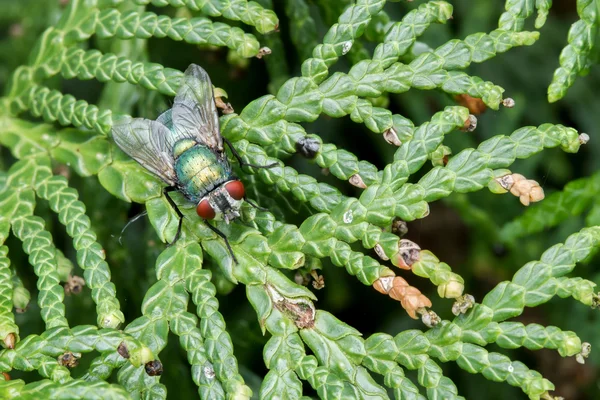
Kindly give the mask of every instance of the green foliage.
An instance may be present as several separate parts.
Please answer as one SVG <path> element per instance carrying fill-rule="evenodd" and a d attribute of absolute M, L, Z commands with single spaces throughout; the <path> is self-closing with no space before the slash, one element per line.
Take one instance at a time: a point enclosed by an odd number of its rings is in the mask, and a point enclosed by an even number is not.
<path fill-rule="evenodd" d="M 598 34 L 599 16 L 600 11 L 598 7 L 597 2 L 589 0 L 579 0 L 577 3 L 577 13 L 580 19 L 570 27 L 568 38 L 568 44 L 562 51 L 559 62 L 560 66 L 555 72 L 551 83 L 548 88 L 548 101 L 553 102 L 563 98 L 568 88 L 572 86 L 577 76 L 586 74 L 591 66 L 598 61 L 598 57 L 599 53 L 596 44 Z M 544 22 L 539 16 L 535 26 L 542 26 Z"/>
<path fill-rule="evenodd" d="M 551 119 L 547 104 L 535 104 L 535 90 L 515 90 L 516 101 L 504 96 L 506 89 L 475 74 L 510 84 L 510 68 L 484 70 L 482 66 L 535 50 L 545 31 L 524 31 L 536 11 L 535 29 L 547 23 L 551 1 L 508 0 L 496 27 L 483 24 L 499 11 L 486 1 L 468 7 L 435 0 L 411 5 L 375 0 L 340 1 L 272 0 L 72 0 L 54 5 L 12 1 L 0 21 L 14 24 L 0 46 L 21 45 L 11 60 L 1 53 L 0 80 L 6 87 L 0 102 L 0 285 L 0 398 L 155 398 L 199 396 L 203 399 L 292 398 L 477 398 L 485 391 L 507 397 L 515 386 L 531 399 L 551 399 L 550 391 L 562 389 L 520 357 L 519 349 L 549 349 L 584 364 L 598 319 L 572 325 L 555 316 L 532 321 L 525 308 L 540 310 L 558 297 L 576 299 L 579 314 L 600 304 L 594 281 L 600 276 L 588 265 L 600 243 L 597 172 L 573 181 L 567 156 L 578 152 L 590 137 Z M 121 116 L 154 117 L 178 91 L 185 67 L 192 61 L 208 69 L 217 87 L 217 106 L 231 112 L 225 97 L 240 111 L 221 115 L 221 131 L 248 164 L 278 164 L 273 168 L 235 167 L 250 197 L 266 209 L 243 205 L 240 222 L 215 225 L 225 233 L 239 263 L 233 261 L 223 240 L 202 222 L 180 194 L 173 195 L 184 216 L 182 237 L 171 246 L 179 219 L 163 195 L 161 181 L 124 154 L 111 140 L 112 121 Z M 577 1 L 578 22 L 573 25 L 548 92 L 548 101 L 558 101 L 597 57 L 598 9 L 593 1 Z M 403 239 L 405 223 L 440 220 L 436 241 L 453 245 L 458 229 L 442 220 L 441 206 L 453 211 L 473 233 L 468 245 L 446 252 L 419 234 Z M 515 198 L 492 196 L 510 191 L 524 206 L 544 199 L 539 169 L 552 161 L 564 171 L 565 187 L 523 213 Z M 116 238 L 129 213 L 144 205 L 150 224 L 137 223 L 126 234 L 123 246 Z M 463 382 L 453 367 L 483 377 L 477 385 Z M 538 239 L 535 234 L 565 225 L 565 229 Z M 492 251 L 500 245 L 511 255 L 505 259 Z M 585 221 L 566 224 L 590 208 Z M 401 274 L 396 268 L 408 270 L 427 281 Z M 525 119 L 521 102 L 533 105 Z M 584 264 L 577 277 L 571 274 L 577 263 Z M 581 328 L 580 334 L 553 325 Z M 594 126 L 593 114 L 581 126 Z M 502 390 L 487 381 L 507 383 Z"/>

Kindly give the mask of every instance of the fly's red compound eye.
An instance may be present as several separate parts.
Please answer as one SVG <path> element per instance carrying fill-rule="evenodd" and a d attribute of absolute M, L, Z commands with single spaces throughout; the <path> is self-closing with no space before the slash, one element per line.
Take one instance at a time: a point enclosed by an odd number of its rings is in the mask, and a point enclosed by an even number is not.
<path fill-rule="evenodd" d="M 216 215 L 214 210 L 210 204 L 209 203 L 207 199 L 202 199 L 204 200 L 201 200 L 197 207 L 197 213 L 200 217 L 204 219 L 209 220 L 213 219 Z"/>
<path fill-rule="evenodd" d="M 225 184 L 225 188 L 226 190 L 232 198 L 236 200 L 240 200 L 244 198 L 245 193 L 245 189 L 243 184 L 241 181 L 235 180 L 229 182 Z"/>

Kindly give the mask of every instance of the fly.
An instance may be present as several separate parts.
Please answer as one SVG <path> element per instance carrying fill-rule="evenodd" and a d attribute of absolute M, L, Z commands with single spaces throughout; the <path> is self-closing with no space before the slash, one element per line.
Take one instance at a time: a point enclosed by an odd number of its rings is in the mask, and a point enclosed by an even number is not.
<path fill-rule="evenodd" d="M 241 165 L 259 168 L 270 168 L 278 165 L 277 163 L 261 166 L 245 163 L 228 140 L 221 136 L 217 110 L 214 98 L 212 83 L 206 71 L 198 65 L 191 64 L 184 73 L 183 83 L 175 98 L 173 107 L 163 113 L 154 121 L 149 119 L 124 117 L 115 123 L 112 128 L 112 136 L 116 144 L 126 153 L 149 171 L 160 178 L 168 185 L 163 190 L 165 197 L 178 216 L 179 220 L 177 232 L 172 243 L 176 242 L 181 234 L 183 215 L 169 195 L 171 191 L 180 191 L 187 200 L 196 204 L 196 211 L 210 229 L 224 240 L 233 260 L 238 262 L 225 235 L 207 220 L 222 219 L 228 223 L 240 216 L 239 212 L 243 199 L 256 207 L 253 203 L 246 200 L 244 184 L 234 175 L 223 146 L 225 142 Z"/>

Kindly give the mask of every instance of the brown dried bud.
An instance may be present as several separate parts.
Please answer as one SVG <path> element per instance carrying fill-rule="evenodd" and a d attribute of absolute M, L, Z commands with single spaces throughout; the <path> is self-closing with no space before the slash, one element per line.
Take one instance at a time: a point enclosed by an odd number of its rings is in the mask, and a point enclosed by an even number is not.
<path fill-rule="evenodd" d="M 455 96 L 455 100 L 462 106 L 468 108 L 470 113 L 475 115 L 479 115 L 486 111 L 487 107 L 481 98 L 476 98 L 471 96 L 467 94 L 462 94 Z"/>
<path fill-rule="evenodd" d="M 10 333 L 4 338 L 3 342 L 4 346 L 9 349 L 14 349 L 15 345 L 17 339 L 15 333 Z"/>
<path fill-rule="evenodd" d="M 394 299 L 401 302 L 401 304 L 411 318 L 417 319 L 416 311 L 426 307 L 431 307 L 431 301 L 416 288 L 411 286 L 401 277 L 394 277 L 393 281 L 392 288 L 389 292 L 389 296 Z"/>
<path fill-rule="evenodd" d="M 600 307 L 600 293 L 595 293 L 593 294 L 592 295 L 592 301 L 591 308 L 594 309 Z"/>
<path fill-rule="evenodd" d="M 394 300 L 400 301 L 404 297 L 406 290 L 409 285 L 407 281 L 399 276 L 395 276 L 392 280 L 390 289 L 388 293 Z"/>
<path fill-rule="evenodd" d="M 526 179 L 522 174 L 511 174 L 496 178 L 496 181 L 505 189 L 510 191 L 515 196 L 519 197 L 520 201 L 523 205 L 527 206 L 532 202 L 537 202 L 544 199 L 544 192 L 543 190 L 537 181 Z"/>
<path fill-rule="evenodd" d="M 581 345 L 581 352 L 577 354 L 576 355 L 576 361 L 580 364 L 585 364 L 585 358 L 586 360 L 589 356 L 591 352 L 591 344 L 587 342 L 583 342 Z"/>
<path fill-rule="evenodd" d="M 399 249 L 397 254 L 392 259 L 392 263 L 401 269 L 405 269 L 410 270 L 412 265 L 419 260 L 421 248 L 413 242 L 404 238 L 399 241 Z"/>
<path fill-rule="evenodd" d="M 510 98 L 506 98 L 502 100 L 502 105 L 507 108 L 512 108 L 515 106 L 515 102 L 514 99 Z"/>
<path fill-rule="evenodd" d="M 313 278 L 314 279 L 312 283 L 313 287 L 318 290 L 322 289 L 325 285 L 324 281 L 324 277 L 316 272 L 316 270 L 311 270 L 310 274 Z"/>
<path fill-rule="evenodd" d="M 383 136 L 387 143 L 398 147 L 402 145 L 402 143 L 399 138 L 396 131 L 395 131 L 393 127 L 383 132 Z"/>
<path fill-rule="evenodd" d="M 215 103 L 217 107 L 217 108 L 221 109 L 223 114 L 229 114 L 234 113 L 234 110 L 230 103 L 225 103 L 221 97 L 215 97 Z"/>
<path fill-rule="evenodd" d="M 465 295 L 457 297 L 455 302 L 452 307 L 452 312 L 455 316 L 466 313 L 469 309 L 473 307 L 475 300 L 473 296 L 469 294 L 465 294 Z"/>
<path fill-rule="evenodd" d="M 81 353 L 73 353 L 69 351 L 67 351 L 58 357 L 57 360 L 61 365 L 66 367 L 69 368 L 73 368 L 77 366 L 81 357 Z"/>
<path fill-rule="evenodd" d="M 363 189 L 366 189 L 367 187 L 363 180 L 360 176 L 359 174 L 353 174 L 349 179 L 349 183 L 356 187 Z"/>
<path fill-rule="evenodd" d="M 416 311 L 422 308 L 427 307 L 431 307 L 431 303 L 429 299 L 425 296 L 417 289 L 414 287 L 410 287 L 406 289 L 406 293 L 401 303 L 403 307 L 411 318 L 417 319 Z"/>
<path fill-rule="evenodd" d="M 430 328 L 432 328 L 436 326 L 441 322 L 441 318 L 433 311 L 424 308 L 417 311 L 419 312 L 417 313 L 421 314 L 421 319 L 424 324 L 425 325 Z"/>
<path fill-rule="evenodd" d="M 258 53 L 256 56 L 256 58 L 260 59 L 265 56 L 268 55 L 270 55 L 272 52 L 270 48 L 265 46 L 265 47 L 260 48 Z"/>
<path fill-rule="evenodd" d="M 66 295 L 75 294 L 79 294 L 82 290 L 85 285 L 85 280 L 81 277 L 73 275 L 70 275 L 67 281 L 64 285 L 64 291 Z"/>
<path fill-rule="evenodd" d="M 148 376 L 158 376 L 162 375 L 163 371 L 163 367 L 160 361 L 156 360 L 152 360 L 154 361 L 150 361 L 145 364 L 145 370 Z"/>
<path fill-rule="evenodd" d="M 393 233 L 399 236 L 403 236 L 407 234 L 408 232 L 408 227 L 406 222 L 400 219 L 397 218 L 393 221 L 391 229 L 392 233 Z"/>
<path fill-rule="evenodd" d="M 127 346 L 125 342 L 121 342 L 118 347 L 117 351 L 119 355 L 121 355 L 123 358 L 128 359 L 130 358 L 130 354 L 128 350 Z"/>
<path fill-rule="evenodd" d="M 473 114 L 469 114 L 469 115 L 466 121 L 465 121 L 461 130 L 467 132 L 472 132 L 476 129 L 478 120 L 477 119 Z"/>
<path fill-rule="evenodd" d="M 5 381 L 7 381 L 11 380 L 11 379 L 10 375 L 6 372 L 2 372 L 2 376 L 3 375 Z"/>
<path fill-rule="evenodd" d="M 411 318 L 417 319 L 417 313 L 422 314 L 427 313 L 426 307 L 431 307 L 431 301 L 418 290 L 417 288 L 410 286 L 406 280 L 397 276 L 389 276 L 380 278 L 373 283 L 373 287 L 379 292 L 383 294 L 387 294 L 393 299 L 400 302 L 403 307 Z M 433 317 L 434 312 L 430 317 Z M 429 321 L 433 324 L 436 323 Z"/>

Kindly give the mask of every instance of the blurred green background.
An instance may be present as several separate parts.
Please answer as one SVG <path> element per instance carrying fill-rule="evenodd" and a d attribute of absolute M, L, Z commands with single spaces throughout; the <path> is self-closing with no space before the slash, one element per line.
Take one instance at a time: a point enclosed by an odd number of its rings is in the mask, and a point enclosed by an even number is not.
<path fill-rule="evenodd" d="M 466 72 L 506 88 L 505 95 L 517 101 L 514 109 L 488 110 L 478 117 L 478 127 L 473 133 L 455 132 L 447 136 L 445 143 L 456 153 L 496 135 L 507 135 L 522 126 L 559 123 L 589 134 L 592 140 L 575 155 L 553 148 L 526 160 L 518 160 L 510 169 L 542 184 L 547 197 L 571 181 L 592 176 L 600 165 L 600 145 L 595 138 L 600 121 L 600 68 L 592 68 L 589 75 L 578 79 L 565 98 L 554 104 L 547 103 L 546 93 L 571 24 L 577 20 L 575 0 L 555 1 L 536 45 L 513 49 L 481 64 L 473 64 Z M 538 259 L 544 250 L 597 219 L 588 215 L 591 205 L 554 228 L 505 244 L 499 235 L 503 226 L 526 211 L 515 197 L 482 191 L 465 195 L 456 195 L 432 204 L 429 217 L 409 223 L 407 238 L 430 250 L 464 278 L 466 291 L 479 300 L 500 281 L 506 280 L 527 261 Z M 95 178 L 78 178 L 65 166 L 56 165 L 56 172 L 68 175 L 72 186 L 78 189 L 101 243 L 105 249 L 128 323 L 140 314 L 140 305 L 146 290 L 155 279 L 153 265 L 163 246 L 145 218 L 135 223 L 125 233 L 122 246 L 117 239 L 127 220 L 144 209 L 142 205 L 131 205 L 115 199 L 102 188 Z M 100 41 L 93 39 L 88 46 L 182 70 L 192 63 L 201 64 L 209 73 L 215 85 L 228 91 L 228 100 L 238 112 L 252 100 L 274 89 L 264 59 L 241 60 L 223 49 L 200 48 L 167 39 L 124 41 Z M 319 298 L 317 305 L 361 331 L 365 337 L 378 331 L 394 335 L 405 329 L 425 329 L 420 321 L 411 320 L 397 303 L 371 289 L 326 261 L 322 264 L 326 287 L 316 293 Z M 0 0 L 0 86 L 4 92 L 11 73 L 25 62 L 39 35 L 59 18 L 68 0 Z M 265 370 L 261 349 L 268 338 L 261 335 L 254 311 L 245 298 L 245 288 L 229 285 L 207 259 L 207 266 L 213 267 L 215 283 L 222 293 L 219 299 L 244 377 L 256 394 Z M 593 352 L 585 365 L 578 365 L 573 358 L 563 359 L 554 351 L 505 350 L 489 345 L 488 350 L 501 352 L 540 372 L 557 386 L 556 394 L 572 400 L 600 398 L 600 381 L 597 374 L 598 358 Z M 128 84 L 54 79 L 48 85 L 102 107 L 154 119 L 172 100 Z M 381 168 L 392 159 L 394 149 L 378 136 L 346 117 L 341 119 L 321 118 L 305 127 L 330 142 Z M 504 7 L 504 2 L 459 0 L 454 3 L 454 18 L 446 25 L 433 25 L 420 40 L 435 48 L 451 39 L 495 29 Z M 519 322 L 552 325 L 574 331 L 594 348 L 600 348 L 600 320 L 597 313 L 574 300 L 555 299 L 544 306 L 525 310 Z M 433 114 L 457 101 L 440 91 L 413 91 L 389 97 L 389 109 L 419 124 L 429 120 Z M 300 75 L 300 64 L 310 49 L 296 47 L 292 39 L 293 27 L 286 15 L 285 2 L 275 1 L 274 8 L 280 19 L 280 32 L 265 37 L 257 35 L 262 44 L 279 40 L 277 71 L 278 78 Z M 454 362 L 443 365 L 446 374 L 458 385 L 459 393 L 469 399 L 525 398 L 519 389 L 464 372 Z M 189 374 L 187 359 L 174 336 L 160 357 L 166 368 L 162 380 L 174 398 L 195 398 L 197 392 Z M 260 185 L 252 177 L 241 174 L 250 188 L 248 194 L 287 222 L 299 224 L 311 211 L 288 195 Z M 44 331 L 35 300 L 37 282 L 18 241 L 10 238 L 11 260 L 34 297 L 27 312 L 16 317 L 23 336 Z M 94 305 L 86 288 L 81 295 L 66 298 L 70 325 L 95 323 Z M 329 175 L 296 154 L 285 161 L 303 173 L 310 174 L 341 189 L 346 195 L 359 195 L 359 190 Z M 310 5 L 319 40 L 337 17 L 338 6 L 315 0 Z M 72 245 L 57 217 L 42 204 L 35 213 L 46 218 L 57 246 L 75 261 Z M 431 298 L 437 314 L 451 320 L 451 301 L 439 299 L 430 282 L 402 271 L 401 275 Z M 600 283 L 598 256 L 577 266 L 574 274 Z M 399 20 L 409 10 L 423 3 L 390 2 L 385 9 L 393 20 Z M 5 170 L 15 161 L 4 147 L 0 151 L 0 166 Z M 94 355 L 85 356 L 73 375 L 80 376 Z M 347 71 L 350 65 L 348 59 L 341 59 L 333 70 Z M 183 10 L 147 8 L 153 12 L 175 15 Z M 39 379 L 36 373 L 14 373 L 13 378 Z M 427 165 L 411 179 L 413 183 L 431 167 Z M 363 40 L 364 47 L 371 50 L 376 44 Z M 533 31 L 533 18 L 526 25 Z"/>

